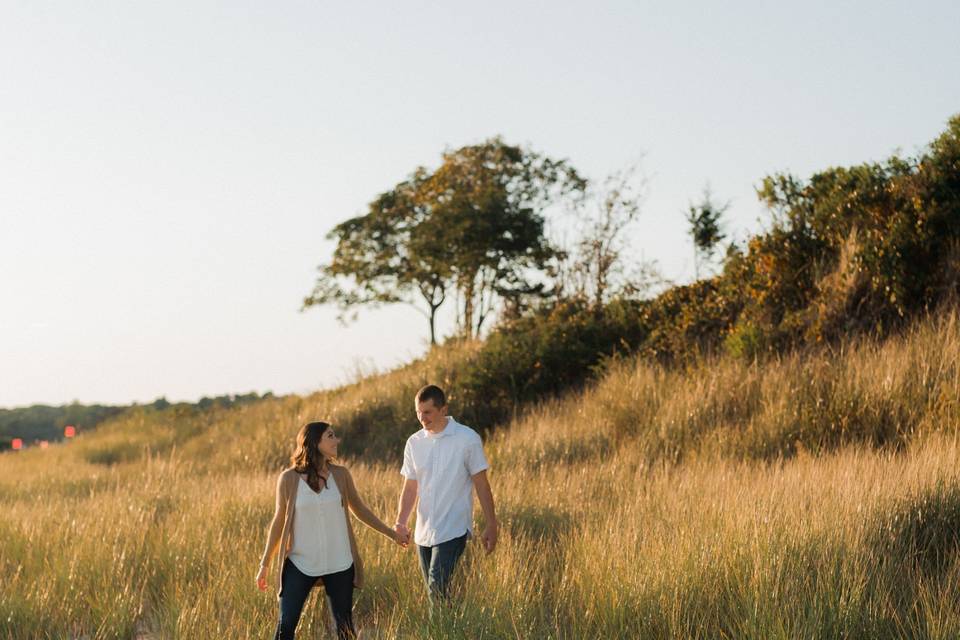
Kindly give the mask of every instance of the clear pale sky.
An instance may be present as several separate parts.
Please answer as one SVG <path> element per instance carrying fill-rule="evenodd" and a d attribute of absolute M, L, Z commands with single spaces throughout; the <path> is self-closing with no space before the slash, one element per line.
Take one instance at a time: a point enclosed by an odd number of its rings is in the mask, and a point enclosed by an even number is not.
<path fill-rule="evenodd" d="M 787 170 L 802 177 L 829 166 L 883 159 L 898 149 L 912 155 L 937 135 L 960 106 L 960 3 L 952 2 L 396 2 L 38 2 L 0 1 L 0 408 L 37 403 L 127 403 L 247 392 L 304 393 L 344 381 L 358 369 L 386 368 L 424 352 L 427 323 L 407 306 L 362 311 L 358 322 L 343 328 L 332 309 L 297 310 L 333 246 L 324 236 L 339 221 L 364 212 L 367 203 L 420 165 L 436 166 L 443 150 L 496 136 L 569 161 L 588 177 L 599 178 L 642 157 L 650 191 L 634 240 L 638 259 L 656 260 L 664 276 L 678 283 L 692 279 L 693 265 L 682 212 L 708 182 L 719 200 L 731 200 L 727 230 L 742 239 L 759 228 L 764 215 L 753 190 L 765 174 Z"/>

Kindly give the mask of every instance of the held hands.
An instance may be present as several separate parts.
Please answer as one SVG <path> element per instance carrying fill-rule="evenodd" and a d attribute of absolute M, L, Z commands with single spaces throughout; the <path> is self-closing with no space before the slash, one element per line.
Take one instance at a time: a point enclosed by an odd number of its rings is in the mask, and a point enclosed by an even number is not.
<path fill-rule="evenodd" d="M 394 539 L 396 543 L 405 549 L 409 546 L 410 538 L 410 529 L 404 524 L 398 523 L 394 525 Z"/>
<path fill-rule="evenodd" d="M 257 588 L 261 591 L 265 591 L 267 587 L 266 581 L 268 572 L 268 567 L 264 566 L 261 566 L 258 572 L 256 579 Z"/>

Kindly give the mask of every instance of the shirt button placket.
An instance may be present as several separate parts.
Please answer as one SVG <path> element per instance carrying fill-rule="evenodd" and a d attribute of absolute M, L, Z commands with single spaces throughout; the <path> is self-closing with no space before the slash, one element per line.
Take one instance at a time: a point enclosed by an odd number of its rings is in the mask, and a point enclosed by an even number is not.
<path fill-rule="evenodd" d="M 434 486 L 438 486 L 438 481 L 442 480 L 438 475 L 438 466 L 437 462 L 438 456 L 438 444 L 439 440 L 435 438 L 431 442 L 431 475 L 434 481 Z M 431 509 L 435 514 L 436 510 L 436 499 L 435 492 L 431 491 Z"/>
<path fill-rule="evenodd" d="M 433 454 L 431 462 L 433 463 L 433 471 L 434 487 L 440 486 L 438 482 L 443 482 L 443 478 L 440 477 L 440 438 L 436 438 L 433 442 Z M 430 497 L 430 502 L 434 513 L 437 513 L 437 492 L 433 491 Z"/>

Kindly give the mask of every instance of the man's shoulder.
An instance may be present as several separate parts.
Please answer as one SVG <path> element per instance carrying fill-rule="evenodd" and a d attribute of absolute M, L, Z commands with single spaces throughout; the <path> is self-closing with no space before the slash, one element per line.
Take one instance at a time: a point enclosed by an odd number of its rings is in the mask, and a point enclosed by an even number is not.
<path fill-rule="evenodd" d="M 467 440 L 472 441 L 482 442 L 482 439 L 478 432 L 468 426 L 458 422 L 454 422 L 451 426 L 455 427 L 454 435 Z"/>
<path fill-rule="evenodd" d="M 427 436 L 425 429 L 420 429 L 408 437 L 406 442 L 409 444 L 412 444 L 421 440 L 425 439 Z"/>

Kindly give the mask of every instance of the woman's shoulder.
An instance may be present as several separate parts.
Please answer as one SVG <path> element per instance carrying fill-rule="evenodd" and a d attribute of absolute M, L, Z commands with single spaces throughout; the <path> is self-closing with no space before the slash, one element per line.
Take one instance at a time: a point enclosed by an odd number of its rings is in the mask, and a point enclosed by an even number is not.
<path fill-rule="evenodd" d="M 332 463 L 333 462 L 328 462 L 328 466 L 333 473 L 341 475 L 349 475 L 349 471 L 346 466 Z"/>
<path fill-rule="evenodd" d="M 332 474 L 339 484 L 345 485 L 348 489 L 353 483 L 352 475 L 346 466 L 328 463 Z"/>
<path fill-rule="evenodd" d="M 298 479 L 301 475 L 292 467 L 285 469 L 279 474 L 278 479 L 278 483 L 284 484 L 292 482 Z"/>

